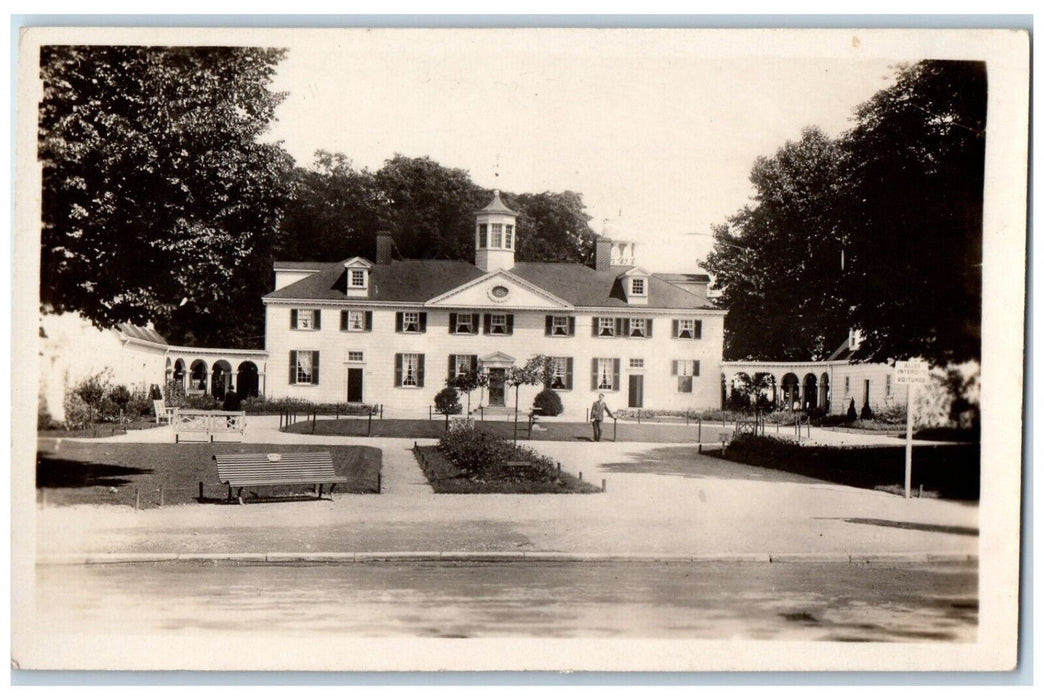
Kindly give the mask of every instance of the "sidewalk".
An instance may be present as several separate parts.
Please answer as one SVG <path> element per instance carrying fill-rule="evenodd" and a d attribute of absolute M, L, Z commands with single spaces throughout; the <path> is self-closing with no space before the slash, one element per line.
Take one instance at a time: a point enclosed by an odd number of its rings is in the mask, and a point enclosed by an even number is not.
<path fill-rule="evenodd" d="M 249 418 L 244 442 L 296 444 L 366 444 L 383 450 L 382 494 L 335 494 L 332 501 L 236 505 L 190 504 L 147 510 L 91 506 L 37 509 L 37 553 L 45 560 L 92 555 L 166 555 L 221 556 L 244 552 L 264 561 L 266 553 L 355 555 L 370 553 L 497 553 L 519 557 L 536 552 L 581 557 L 633 556 L 782 558 L 815 556 L 836 559 L 876 557 L 970 557 L 978 553 L 978 505 L 950 501 L 906 499 L 889 494 L 847 487 L 706 457 L 687 444 L 536 442 L 531 447 L 563 464 L 563 469 L 599 486 L 606 479 L 606 493 L 582 495 L 462 495 L 434 494 L 412 456 L 412 439 L 323 437 L 278 432 L 278 415 Z M 171 430 L 160 428 L 104 439 L 113 442 L 173 442 Z"/>

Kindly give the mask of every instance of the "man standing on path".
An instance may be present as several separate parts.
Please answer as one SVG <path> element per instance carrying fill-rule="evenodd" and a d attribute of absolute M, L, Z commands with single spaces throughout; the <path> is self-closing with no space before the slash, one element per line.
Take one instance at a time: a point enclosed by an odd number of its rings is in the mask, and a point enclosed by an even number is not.
<path fill-rule="evenodd" d="M 606 414 L 610 418 L 615 418 L 604 402 L 604 394 L 599 394 L 597 401 L 591 406 L 591 420 L 593 428 L 594 438 L 594 442 L 599 442 L 602 434 L 602 422 Z"/>

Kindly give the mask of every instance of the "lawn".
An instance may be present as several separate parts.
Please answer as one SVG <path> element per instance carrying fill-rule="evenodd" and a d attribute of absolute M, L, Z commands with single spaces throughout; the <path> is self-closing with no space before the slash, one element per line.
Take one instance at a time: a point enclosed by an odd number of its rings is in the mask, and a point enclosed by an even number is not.
<path fill-rule="evenodd" d="M 548 494 L 593 493 L 600 492 L 600 488 L 564 473 L 554 482 L 526 478 L 525 474 L 518 471 L 494 470 L 484 479 L 469 479 L 449 460 L 437 446 L 423 446 L 416 448 L 415 453 L 422 470 L 436 493 L 471 494 Z"/>
<path fill-rule="evenodd" d="M 904 446 L 888 447 L 844 447 L 817 445 L 805 446 L 769 437 L 744 436 L 733 441 L 723 453 L 719 450 L 705 451 L 704 454 L 746 464 L 793 473 L 844 485 L 902 493 L 905 475 L 905 450 Z M 980 449 L 978 444 L 958 444 L 954 445 L 914 445 L 912 452 L 912 489 L 915 494 L 921 486 L 932 495 L 963 500 L 978 500 L 980 488 Z"/>
<path fill-rule="evenodd" d="M 648 423 L 618 422 L 615 432 L 617 442 L 651 442 L 672 443 L 697 442 L 701 434 L 697 422 L 693 421 L 690 425 L 670 423 Z M 445 431 L 445 422 L 441 418 L 433 420 L 372 420 L 370 435 L 374 437 L 417 438 L 440 438 Z M 592 429 L 589 423 L 549 421 L 537 424 L 539 429 L 533 431 L 531 440 L 574 441 L 592 441 Z M 366 437 L 368 420 L 363 419 L 351 419 L 333 420 L 321 419 L 314 422 L 314 435 Z M 476 430 L 511 439 L 514 431 L 513 423 L 508 421 L 475 421 Z M 720 433 L 720 424 L 704 422 L 702 430 L 703 441 L 715 441 Z M 303 434 L 313 434 L 313 422 L 301 421 L 290 426 L 286 431 Z M 614 441 L 614 424 L 610 421 L 603 424 L 603 441 Z M 530 439 L 526 420 L 519 419 L 518 436 L 520 441 Z"/>
<path fill-rule="evenodd" d="M 75 437 L 80 438 L 109 437 L 118 434 L 125 434 L 129 431 L 151 429 L 161 426 L 166 427 L 166 424 L 157 424 L 153 419 L 141 419 L 120 424 L 114 423 L 98 423 L 89 428 L 69 429 L 50 429 L 38 431 L 37 435 L 41 438 Z"/>
<path fill-rule="evenodd" d="M 161 489 L 163 504 L 198 502 L 199 482 L 203 482 L 205 500 L 224 500 L 228 489 L 219 483 L 213 454 L 222 453 L 252 453 L 330 451 L 337 475 L 348 477 L 348 484 L 338 484 L 338 491 L 361 493 L 376 493 L 382 453 L 378 448 L 357 446 L 268 445 L 219 443 L 189 444 L 118 444 L 40 439 L 38 443 L 36 484 L 39 499 L 45 498 L 48 505 L 98 504 L 135 506 L 136 495 L 141 509 L 160 505 Z M 308 487 L 267 487 L 258 489 L 262 496 L 287 497 L 308 493 Z"/>

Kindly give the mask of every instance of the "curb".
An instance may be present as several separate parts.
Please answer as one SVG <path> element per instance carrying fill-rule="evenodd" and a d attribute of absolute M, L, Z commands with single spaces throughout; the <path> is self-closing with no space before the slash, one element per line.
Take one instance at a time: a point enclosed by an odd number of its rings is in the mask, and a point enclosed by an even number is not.
<path fill-rule="evenodd" d="M 329 563 L 333 564 L 379 562 L 459 562 L 626 563 L 698 564 L 715 563 L 838 563 L 861 564 L 888 563 L 978 563 L 978 555 L 952 553 L 884 553 L 862 554 L 826 553 L 724 553 L 712 554 L 599 553 L 496 551 L 483 552 L 465 551 L 389 551 L 385 552 L 282 552 L 260 553 L 108 553 L 43 555 L 37 558 L 36 565 L 83 565 L 149 563 L 177 561 L 202 562 L 211 561 L 269 563 Z"/>

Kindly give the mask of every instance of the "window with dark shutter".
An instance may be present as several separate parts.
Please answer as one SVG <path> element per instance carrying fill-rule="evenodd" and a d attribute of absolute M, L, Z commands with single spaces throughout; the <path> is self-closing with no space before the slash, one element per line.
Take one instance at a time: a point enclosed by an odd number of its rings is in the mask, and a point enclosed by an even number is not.
<path fill-rule="evenodd" d="M 348 320 L 349 312 L 346 310 L 342 310 L 340 313 L 340 330 L 344 331 L 348 330 Z"/>
<path fill-rule="evenodd" d="M 417 372 L 418 382 L 417 387 L 424 387 L 425 367 L 425 355 L 421 353 L 418 357 L 418 367 Z"/>
<path fill-rule="evenodd" d="M 420 332 L 422 333 L 426 332 L 427 313 L 422 311 L 419 315 L 420 328 Z"/>
<path fill-rule="evenodd" d="M 297 309 L 290 309 L 290 328 L 295 330 L 298 326 L 298 313 Z"/>
<path fill-rule="evenodd" d="M 402 387 L 402 378 L 403 356 L 401 353 L 395 353 L 395 387 Z"/>
<path fill-rule="evenodd" d="M 319 361 L 320 355 L 320 351 L 312 351 L 312 375 L 311 382 L 314 386 L 319 384 L 319 375 L 320 365 Z"/>
<path fill-rule="evenodd" d="M 395 315 L 396 332 L 403 332 L 403 312 L 396 312 Z"/>
<path fill-rule="evenodd" d="M 314 322 L 313 326 L 315 330 L 321 330 L 321 310 L 317 309 L 314 312 Z"/>
<path fill-rule="evenodd" d="M 294 386 L 297 382 L 297 351 L 290 351 L 289 358 L 289 384 Z"/>
<path fill-rule="evenodd" d="M 449 315 L 448 331 L 452 334 L 458 332 L 457 327 L 457 314 L 452 312 Z"/>
<path fill-rule="evenodd" d="M 545 336 L 550 336 L 552 333 L 553 316 L 547 315 L 545 318 Z"/>
<path fill-rule="evenodd" d="M 372 318 L 373 314 L 372 311 L 365 311 L 365 331 L 372 331 Z"/>

